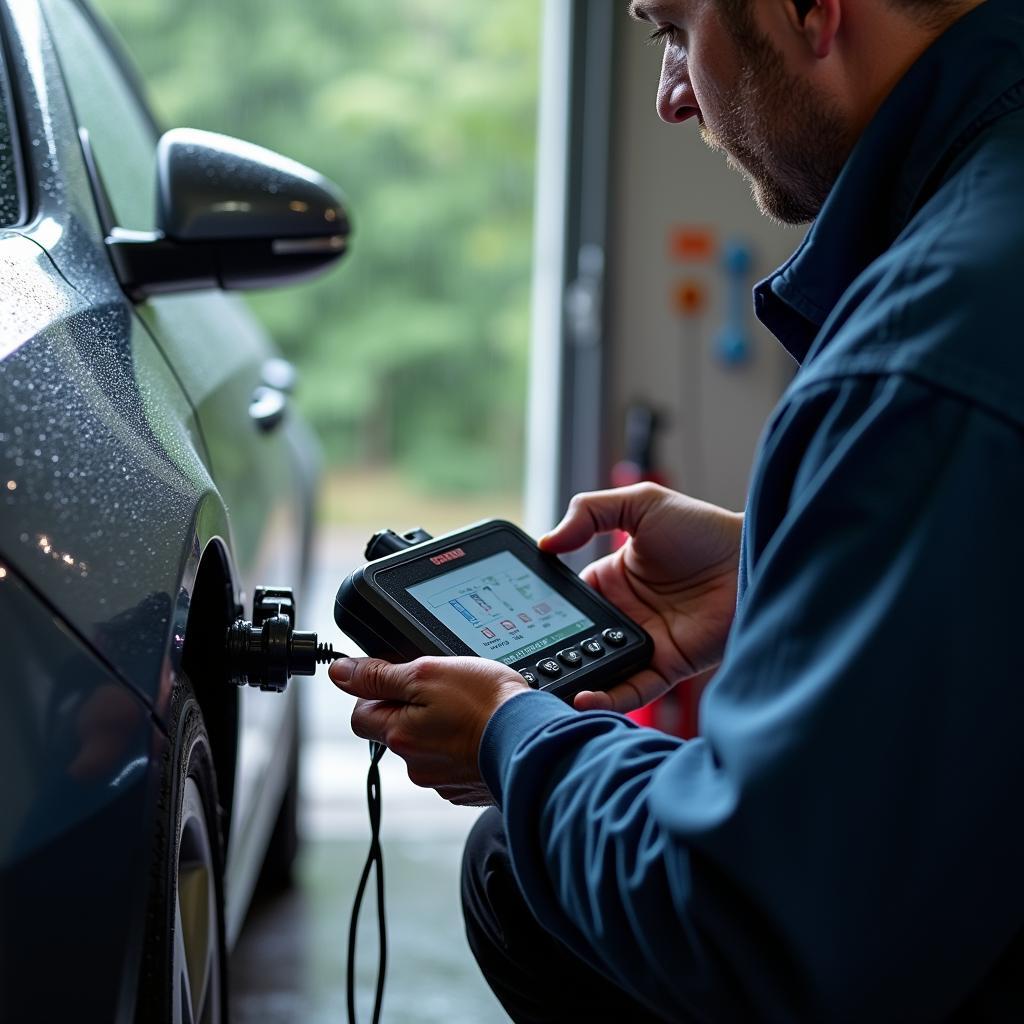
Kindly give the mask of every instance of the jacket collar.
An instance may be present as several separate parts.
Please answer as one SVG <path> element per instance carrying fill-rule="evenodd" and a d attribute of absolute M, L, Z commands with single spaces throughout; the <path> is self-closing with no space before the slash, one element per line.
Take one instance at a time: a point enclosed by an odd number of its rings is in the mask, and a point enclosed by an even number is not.
<path fill-rule="evenodd" d="M 795 253 L 775 272 L 754 286 L 755 315 L 801 363 L 831 310 L 858 275 L 890 246 L 917 210 L 935 192 L 951 162 L 987 124 L 1024 102 L 1024 13 L 1017 0 L 987 0 L 953 25 L 921 56 L 889 94 L 855 146 L 820 213 Z"/>

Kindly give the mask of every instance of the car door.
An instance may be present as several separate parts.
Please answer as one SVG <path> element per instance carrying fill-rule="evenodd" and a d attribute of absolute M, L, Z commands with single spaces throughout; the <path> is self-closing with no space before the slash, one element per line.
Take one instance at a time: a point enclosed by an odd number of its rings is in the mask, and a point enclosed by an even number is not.
<path fill-rule="evenodd" d="M 136 306 L 136 312 L 165 354 L 195 410 L 208 455 L 210 473 L 229 512 L 230 550 L 249 601 L 258 584 L 302 587 L 308 551 L 315 466 L 314 447 L 301 421 L 286 415 L 287 397 L 263 382 L 266 364 L 276 356 L 270 341 L 239 298 L 215 291 L 152 298 Z M 153 230 L 156 213 L 154 158 L 158 134 L 151 116 L 129 78 L 122 59 L 90 12 L 73 0 L 48 0 L 44 3 L 75 112 L 108 193 L 115 223 L 123 229 Z M 293 726 L 294 712 L 287 698 L 269 697 L 244 687 L 240 695 L 239 767 L 236 778 L 229 864 L 237 847 L 262 847 L 273 823 L 273 814 L 285 781 L 283 772 L 273 771 L 276 753 L 290 749 L 283 731 Z M 247 890 L 254 879 L 229 878 L 228 903 L 232 905 L 232 885 Z"/>
<path fill-rule="evenodd" d="M 170 933 L 153 926 L 156 845 L 166 848 L 177 818 L 169 800 L 157 801 L 175 736 L 156 716 L 169 701 L 180 657 L 189 594 L 183 587 L 189 556 L 226 522 L 201 455 L 197 424 L 185 394 L 120 288 L 106 255 L 73 121 L 38 9 L 33 2 L 0 3 L 0 626 L 4 650 L 0 718 L 0 1020 L 129 1020 L 136 980 L 153 963 L 143 944 Z M 215 810 L 200 798 L 198 814 Z"/>

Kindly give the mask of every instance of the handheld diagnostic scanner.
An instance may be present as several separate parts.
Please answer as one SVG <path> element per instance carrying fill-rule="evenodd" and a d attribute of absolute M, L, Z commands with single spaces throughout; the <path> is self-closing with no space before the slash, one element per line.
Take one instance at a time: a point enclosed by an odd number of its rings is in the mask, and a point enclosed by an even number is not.
<path fill-rule="evenodd" d="M 388 530 L 376 535 L 366 549 L 368 563 L 352 572 L 342 583 L 335 602 L 335 619 L 339 628 L 370 656 L 401 663 L 424 655 L 457 655 L 486 657 L 516 669 L 531 687 L 547 690 L 568 701 L 580 690 L 604 690 L 648 665 L 654 646 L 647 633 L 578 577 L 555 556 L 541 551 L 533 539 L 508 521 L 487 520 L 434 539 L 420 529 L 401 536 Z"/>

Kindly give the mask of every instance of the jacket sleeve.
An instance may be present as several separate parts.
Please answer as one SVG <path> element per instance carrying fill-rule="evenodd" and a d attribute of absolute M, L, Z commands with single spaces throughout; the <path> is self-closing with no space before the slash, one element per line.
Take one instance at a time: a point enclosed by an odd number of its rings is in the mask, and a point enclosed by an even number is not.
<path fill-rule="evenodd" d="M 499 709 L 485 732 L 480 766 L 504 813 L 517 879 L 536 917 L 576 952 L 671 1020 L 894 1021 L 939 1019 L 953 1012 L 984 977 L 1024 923 L 1024 829 L 1020 798 L 1024 769 L 1024 669 L 1018 576 L 1023 566 L 1024 446 L 1017 427 L 908 378 L 858 378 L 832 382 L 791 397 L 766 441 L 754 494 L 761 522 L 748 522 L 749 585 L 733 626 L 724 664 L 703 700 L 701 738 L 686 742 L 645 730 L 612 713 L 575 713 L 544 694 L 524 694 Z"/>

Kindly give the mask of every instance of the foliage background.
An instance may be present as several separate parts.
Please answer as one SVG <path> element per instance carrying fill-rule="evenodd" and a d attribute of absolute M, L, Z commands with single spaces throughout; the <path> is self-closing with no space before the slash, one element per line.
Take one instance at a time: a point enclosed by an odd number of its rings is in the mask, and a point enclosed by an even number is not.
<path fill-rule="evenodd" d="M 342 269 L 315 283 L 251 296 L 251 302 L 305 382 L 297 401 L 317 429 L 332 465 L 352 473 L 396 470 L 401 491 L 432 491 L 437 498 L 519 492 L 522 470 L 540 14 L 538 0 L 385 0 L 292 0 L 97 0 L 141 70 L 150 99 L 164 127 L 185 125 L 238 135 L 311 165 L 339 183 L 347 193 L 356 230 Z"/>

